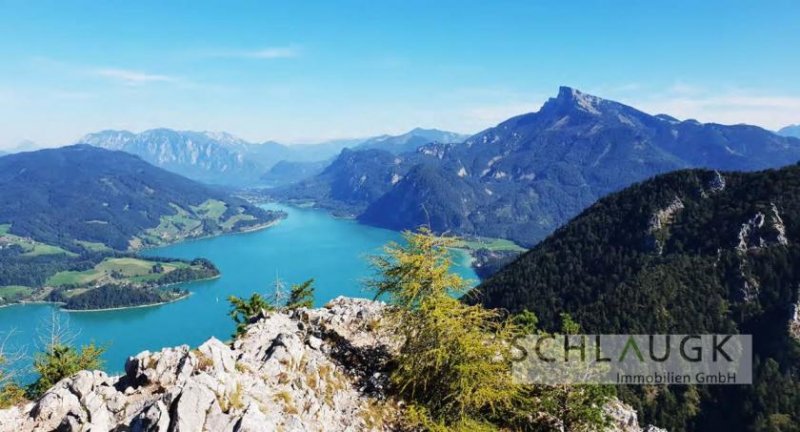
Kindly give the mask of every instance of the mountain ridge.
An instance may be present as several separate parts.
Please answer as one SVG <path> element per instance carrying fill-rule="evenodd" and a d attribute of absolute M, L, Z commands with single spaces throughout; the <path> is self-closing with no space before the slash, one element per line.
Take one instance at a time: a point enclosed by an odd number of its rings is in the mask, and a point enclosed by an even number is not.
<path fill-rule="evenodd" d="M 235 186 L 251 186 L 263 180 L 273 183 L 288 183 L 318 173 L 319 169 L 307 170 L 334 158 L 345 148 L 379 148 L 395 152 L 412 150 L 431 141 L 462 138 L 459 134 L 433 129 L 418 128 L 401 135 L 384 135 L 377 137 L 358 139 L 331 140 L 317 144 L 287 145 L 272 141 L 252 143 L 227 132 L 194 131 L 157 128 L 137 133 L 124 130 L 105 130 L 85 135 L 78 142 L 108 149 L 125 151 L 139 156 L 154 165 L 205 183 Z M 291 165 L 284 165 L 277 173 L 269 171 L 281 161 L 295 163 Z M 281 173 L 288 179 L 276 179 L 275 175 Z"/>
<path fill-rule="evenodd" d="M 434 142 L 443 143 L 459 143 L 464 141 L 469 136 L 463 134 L 435 129 L 427 129 L 418 127 L 399 135 L 384 135 L 368 138 L 353 148 L 356 149 L 370 149 L 375 148 L 389 151 L 395 154 L 404 153 L 414 151 L 421 146 L 427 144 Z"/>
<path fill-rule="evenodd" d="M 778 134 L 783 136 L 800 138 L 800 124 L 796 124 L 798 125 L 790 125 L 785 127 L 781 129 L 777 132 Z"/>
<path fill-rule="evenodd" d="M 726 126 L 712 123 L 704 124 L 692 120 L 678 121 L 667 115 L 652 116 L 627 105 L 586 94 L 568 87 L 561 87 L 557 96 L 548 100 L 539 111 L 516 116 L 472 136 L 461 144 L 451 145 L 435 143 L 421 146 L 415 151 L 398 155 L 400 162 L 392 168 L 403 180 L 388 185 L 384 177 L 372 176 L 375 190 L 382 188 L 395 196 L 348 208 L 362 221 L 373 225 L 405 229 L 431 223 L 433 231 L 507 238 L 526 246 L 535 244 L 600 197 L 657 174 L 684 168 L 701 167 L 726 170 L 755 170 L 781 166 L 800 161 L 800 139 L 782 137 L 758 127 L 745 125 Z M 306 183 L 315 186 L 304 190 L 302 185 L 267 193 L 281 199 L 303 198 L 314 202 L 314 189 L 328 180 L 321 174 Z M 428 193 L 438 188 L 428 181 L 441 181 L 445 178 L 450 187 L 448 195 L 465 197 L 457 201 L 444 203 Z M 439 179 L 424 170 L 411 171 L 412 166 L 420 163 L 433 164 L 440 170 Z M 330 203 L 328 198 L 317 197 L 320 206 L 349 207 L 347 202 Z M 349 178 L 361 178 L 360 172 L 341 174 Z M 376 172 L 382 168 L 378 164 L 368 169 Z M 424 174 L 425 178 L 409 178 L 406 173 L 416 176 Z M 338 194 L 347 195 L 356 191 L 349 189 Z"/>
<path fill-rule="evenodd" d="M 246 181 L 261 174 L 262 167 L 253 161 L 248 160 L 234 147 L 244 145 L 244 141 L 226 140 L 220 142 L 212 135 L 200 132 L 180 131 L 163 128 L 147 130 L 138 134 L 122 130 L 106 130 L 89 134 L 81 138 L 78 142 L 106 149 L 124 151 L 141 157 L 152 164 L 176 173 L 198 180 L 210 183 L 234 184 L 242 180 Z"/>

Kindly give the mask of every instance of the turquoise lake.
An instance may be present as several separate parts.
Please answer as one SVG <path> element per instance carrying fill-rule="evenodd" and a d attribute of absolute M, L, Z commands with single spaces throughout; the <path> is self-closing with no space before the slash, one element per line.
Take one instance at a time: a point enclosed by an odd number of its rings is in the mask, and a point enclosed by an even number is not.
<path fill-rule="evenodd" d="M 122 372 L 126 358 L 141 351 L 185 344 L 196 346 L 213 336 L 226 341 L 235 327 L 228 315 L 228 295 L 248 296 L 255 292 L 272 294 L 276 275 L 287 285 L 315 278 L 317 306 L 337 296 L 372 297 L 363 288 L 363 281 L 372 275 L 367 257 L 379 253 L 386 242 L 402 240 L 400 233 L 363 225 L 351 220 L 335 218 L 323 211 L 270 204 L 264 208 L 285 210 L 289 217 L 270 229 L 249 233 L 228 235 L 192 241 L 146 251 L 145 255 L 192 259 L 200 256 L 210 259 L 222 272 L 221 278 L 182 285 L 193 293 L 189 298 L 166 305 L 113 311 L 66 313 L 51 305 L 23 305 L 0 308 L 0 332 L 15 331 L 8 345 L 24 348 L 29 356 L 36 350 L 39 329 L 43 328 L 55 309 L 63 321 L 68 320 L 71 331 L 77 334 L 75 344 L 82 344 L 92 341 L 108 347 L 104 357 L 106 370 L 110 373 Z M 477 277 L 469 266 L 469 255 L 458 252 L 454 271 L 477 283 Z M 16 367 L 26 368 L 31 363 L 28 358 Z"/>

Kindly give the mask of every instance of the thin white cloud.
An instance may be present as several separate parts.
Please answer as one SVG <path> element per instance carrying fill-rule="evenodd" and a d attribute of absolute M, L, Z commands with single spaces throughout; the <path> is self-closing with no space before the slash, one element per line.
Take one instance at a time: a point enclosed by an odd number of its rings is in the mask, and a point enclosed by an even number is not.
<path fill-rule="evenodd" d="M 264 59 L 296 58 L 300 56 L 300 50 L 295 47 L 272 47 L 246 53 L 246 56 L 253 58 Z"/>
<path fill-rule="evenodd" d="M 298 46 L 277 46 L 275 47 L 269 47 L 253 50 L 235 50 L 214 52 L 207 55 L 210 57 L 235 58 L 258 59 L 263 59 L 267 60 L 276 59 L 284 59 L 301 57 L 302 51 Z"/>
<path fill-rule="evenodd" d="M 752 124 L 771 129 L 776 129 L 800 121 L 800 96 L 778 95 L 762 91 L 740 89 L 713 91 L 697 86 L 681 84 L 672 86 L 664 92 L 655 94 L 651 97 L 631 97 L 627 102 L 636 107 L 652 113 L 664 113 L 683 119 L 693 118 L 700 121 L 727 124 Z"/>
<path fill-rule="evenodd" d="M 167 83 L 174 83 L 180 81 L 175 77 L 159 74 L 155 74 L 132 70 L 115 68 L 103 68 L 90 71 L 94 75 L 107 78 L 124 83 L 124 84 L 134 86 L 160 82 Z"/>

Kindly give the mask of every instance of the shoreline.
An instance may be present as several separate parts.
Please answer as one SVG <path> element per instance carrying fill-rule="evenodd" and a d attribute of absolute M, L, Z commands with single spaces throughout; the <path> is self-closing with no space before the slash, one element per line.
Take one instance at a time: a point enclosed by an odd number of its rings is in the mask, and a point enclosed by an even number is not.
<path fill-rule="evenodd" d="M 95 312 L 118 311 L 118 310 L 135 309 L 153 307 L 164 305 L 176 302 L 190 297 L 193 293 L 189 291 L 184 295 L 179 297 L 171 300 L 157 303 L 148 304 L 131 306 L 124 306 L 108 308 L 90 309 L 69 309 L 61 307 L 60 310 L 65 312 L 72 313 Z"/>
<path fill-rule="evenodd" d="M 151 287 L 150 288 L 158 289 L 162 289 L 178 285 L 187 284 L 191 284 L 197 282 L 201 282 L 214 280 L 222 277 L 222 273 L 220 271 L 217 275 L 210 277 L 191 280 L 187 281 L 177 282 L 168 283 L 168 284 Z"/>
<path fill-rule="evenodd" d="M 188 237 L 178 240 L 158 245 L 151 245 L 144 247 L 129 249 L 129 252 L 135 253 L 139 253 L 154 249 L 162 248 L 190 242 L 215 238 L 223 236 L 232 235 L 247 234 L 267 229 L 277 225 L 285 218 L 279 218 L 261 225 L 237 231 L 233 231 L 201 236 Z M 145 259 L 148 256 L 144 255 Z"/>
<path fill-rule="evenodd" d="M 323 212 L 336 219 L 347 220 L 352 220 L 358 222 L 357 218 L 357 214 L 349 213 L 336 214 L 336 209 L 328 207 L 324 205 L 319 205 L 319 203 L 315 201 L 307 201 L 299 202 L 287 201 L 273 200 L 271 201 L 262 201 L 258 202 L 258 205 L 276 204 L 291 207 L 300 210 L 310 210 Z M 379 226 L 377 228 L 387 229 Z"/>
<path fill-rule="evenodd" d="M 56 302 L 40 300 L 23 301 L 25 300 L 17 302 L 0 305 L 0 309 L 8 307 L 20 306 L 33 305 L 60 305 L 65 303 L 60 302 Z"/>
<path fill-rule="evenodd" d="M 261 225 L 257 225 L 252 227 L 248 227 L 235 232 L 225 233 L 219 235 L 231 234 L 235 234 L 246 233 L 254 232 L 269 228 L 276 225 L 280 223 L 284 218 L 278 218 L 274 220 Z"/>
<path fill-rule="evenodd" d="M 79 309 L 71 309 L 60 307 L 58 309 L 66 312 L 93 312 L 117 310 L 156 306 L 160 305 L 169 304 L 189 297 L 194 293 L 188 290 L 186 294 L 182 296 L 169 301 L 149 304 L 108 308 L 90 309 L 85 310 Z M 42 300 L 22 300 L 22 301 L 0 305 L 0 309 L 8 307 L 32 305 L 48 305 L 61 306 L 65 304 L 64 302 L 58 302 Z M 150 288 L 161 290 L 173 286 L 214 280 L 223 277 L 221 272 L 217 275 L 212 277 L 197 279 L 189 281 L 175 282 Z"/>

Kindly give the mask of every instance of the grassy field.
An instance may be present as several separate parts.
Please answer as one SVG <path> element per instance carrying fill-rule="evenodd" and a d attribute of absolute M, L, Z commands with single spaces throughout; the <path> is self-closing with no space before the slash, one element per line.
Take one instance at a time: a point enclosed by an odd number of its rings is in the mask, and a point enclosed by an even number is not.
<path fill-rule="evenodd" d="M 76 256 L 76 254 L 65 250 L 59 247 L 40 243 L 36 242 L 31 242 L 31 249 L 23 254 L 23 256 L 34 256 L 45 255 L 62 254 L 66 254 L 72 256 Z"/>
<path fill-rule="evenodd" d="M 80 286 L 127 281 L 135 283 L 145 282 L 158 279 L 164 274 L 168 273 L 178 268 L 184 268 L 190 265 L 182 262 L 168 263 L 162 263 L 163 273 L 152 273 L 155 262 L 134 258 L 108 258 L 92 269 L 80 272 L 70 271 L 59 272 L 48 279 L 46 285 L 53 286 L 76 285 Z"/>
<path fill-rule="evenodd" d="M 212 199 L 205 202 L 198 206 L 192 206 L 192 208 L 196 213 L 204 218 L 215 220 L 219 220 L 223 215 L 227 209 L 227 205 L 221 201 Z"/>
<path fill-rule="evenodd" d="M 32 288 L 25 286 L 15 286 L 0 286 L 0 304 L 3 303 L 14 302 L 21 298 L 30 296 L 34 290 Z"/>
<path fill-rule="evenodd" d="M 470 250 L 476 250 L 484 248 L 494 251 L 517 251 L 522 252 L 526 250 L 526 249 L 507 239 L 491 238 L 476 237 L 474 238 L 459 238 L 453 247 Z"/>
<path fill-rule="evenodd" d="M 0 243 L 8 243 L 20 246 L 24 251 L 23 256 L 34 256 L 60 254 L 64 254 L 72 256 L 76 256 L 76 254 L 65 250 L 59 247 L 38 242 L 31 239 L 22 237 L 9 233 L 11 226 L 10 224 L 2 224 L 0 227 Z"/>
<path fill-rule="evenodd" d="M 173 215 L 167 215 L 161 216 L 159 225 L 155 228 L 147 230 L 145 239 L 154 244 L 161 242 L 169 242 L 174 241 L 186 235 L 201 226 L 202 222 L 188 212 L 177 205 L 173 205 L 177 213 Z"/>
<path fill-rule="evenodd" d="M 208 221 L 219 227 L 219 231 L 232 231 L 236 224 L 241 221 L 254 220 L 254 216 L 247 214 L 237 214 L 225 219 L 224 215 L 228 208 L 224 202 L 216 200 L 208 200 L 197 206 L 191 206 L 189 211 L 173 204 L 176 214 L 162 216 L 158 226 L 148 230 L 130 245 L 133 249 L 147 245 L 157 245 L 174 242 L 183 239 L 202 235 L 217 234 L 203 229 L 203 222 Z"/>
<path fill-rule="evenodd" d="M 107 251 L 111 251 L 111 248 L 102 243 L 93 242 L 85 241 L 76 241 L 76 243 L 82 246 L 86 249 L 90 251 L 101 252 Z"/>
<path fill-rule="evenodd" d="M 241 214 L 233 216 L 221 224 L 222 228 L 226 230 L 232 230 L 236 223 L 240 221 L 254 220 L 255 218 L 254 216 L 247 214 Z"/>

